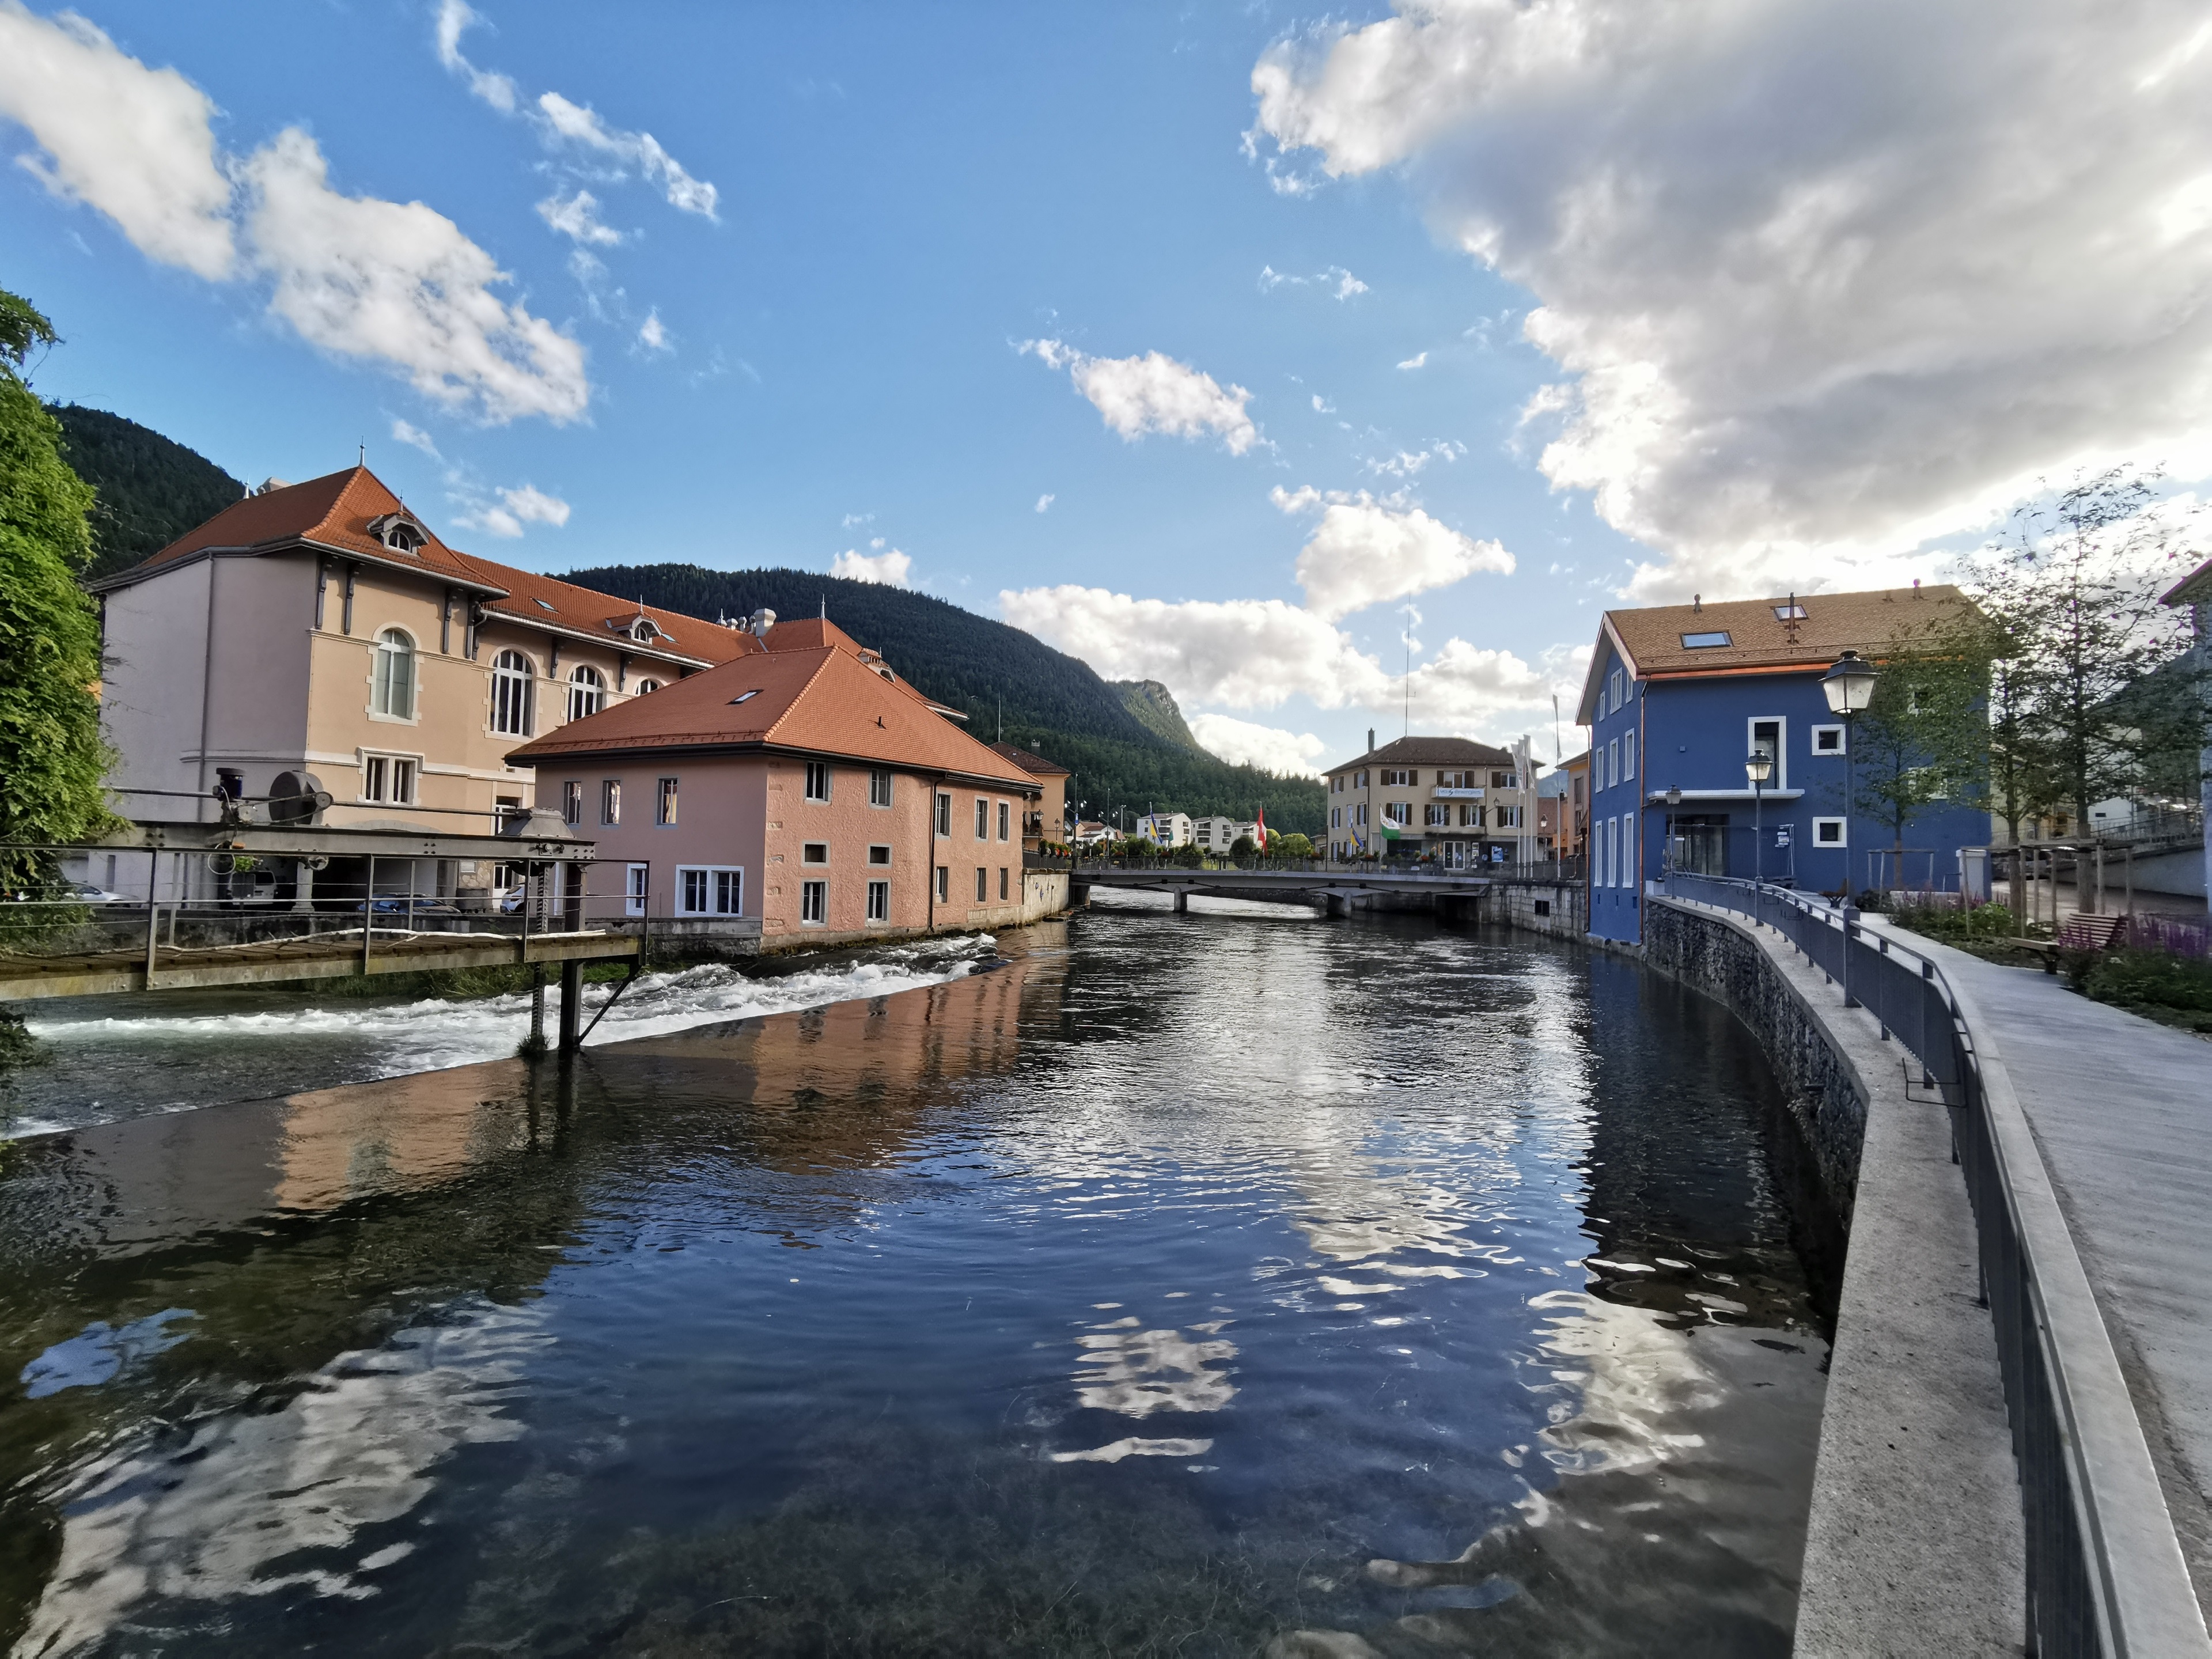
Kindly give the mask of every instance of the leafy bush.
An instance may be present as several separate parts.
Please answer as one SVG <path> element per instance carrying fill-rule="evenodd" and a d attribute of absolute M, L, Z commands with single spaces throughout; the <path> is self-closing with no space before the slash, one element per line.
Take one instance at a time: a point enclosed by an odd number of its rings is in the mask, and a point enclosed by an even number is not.
<path fill-rule="evenodd" d="M 2014 937 L 2014 921 L 2008 907 L 1998 902 L 1967 908 L 1943 906 L 1911 904 L 1896 907 L 1892 917 L 1898 924 L 1928 936 L 1943 939 L 1997 939 Z"/>
<path fill-rule="evenodd" d="M 2212 963 L 2156 951 L 2122 948 L 2096 953 L 2084 952 L 2069 957 L 2069 975 L 2085 994 L 2100 1001 L 2120 1006 L 2145 1006 L 2178 1011 L 2202 1017 L 2193 1023 L 2200 1029 L 2212 1029 Z"/>

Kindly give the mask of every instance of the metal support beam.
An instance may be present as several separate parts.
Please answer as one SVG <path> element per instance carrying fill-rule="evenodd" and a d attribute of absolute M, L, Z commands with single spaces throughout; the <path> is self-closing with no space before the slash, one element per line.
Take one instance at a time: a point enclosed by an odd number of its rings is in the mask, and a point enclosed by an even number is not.
<path fill-rule="evenodd" d="M 580 1047 L 580 1020 L 582 1000 L 582 961 L 572 959 L 561 963 L 561 1004 L 558 1042 L 559 1052 L 564 1058 L 573 1055 Z"/>

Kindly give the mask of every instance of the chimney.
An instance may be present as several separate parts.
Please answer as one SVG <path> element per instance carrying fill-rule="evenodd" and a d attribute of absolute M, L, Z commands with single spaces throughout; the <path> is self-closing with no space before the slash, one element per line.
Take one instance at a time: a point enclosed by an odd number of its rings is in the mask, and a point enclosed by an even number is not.
<path fill-rule="evenodd" d="M 1369 728 L 1367 732 L 1367 739 L 1366 744 L 1367 752 L 1372 753 L 1376 746 L 1375 740 L 1376 734 L 1374 728 Z"/>
<path fill-rule="evenodd" d="M 1693 614 L 1702 614 L 1702 594 L 1693 594 Z"/>

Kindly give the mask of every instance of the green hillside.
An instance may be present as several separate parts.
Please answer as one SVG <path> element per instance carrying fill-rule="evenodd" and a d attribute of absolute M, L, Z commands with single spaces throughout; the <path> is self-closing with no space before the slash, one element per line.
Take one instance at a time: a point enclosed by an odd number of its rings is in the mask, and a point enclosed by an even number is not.
<path fill-rule="evenodd" d="M 1190 731 L 1169 690 L 1157 680 L 1109 682 L 1132 715 L 1152 732 L 1177 747 L 1201 755 L 1206 752 Z"/>
<path fill-rule="evenodd" d="M 66 461 L 97 493 L 91 520 L 95 556 L 87 575 L 96 579 L 135 564 L 243 497 L 246 487 L 197 453 L 123 416 L 74 404 L 49 406 L 64 432 Z"/>
<path fill-rule="evenodd" d="M 1248 766 L 1231 766 L 1199 749 L 1164 687 L 1155 700 L 1133 682 L 1149 714 L 1134 713 L 1128 688 L 1103 682 L 1088 665 L 1022 631 L 922 593 L 788 569 L 718 571 L 686 564 L 605 567 L 569 571 L 563 579 L 603 592 L 705 617 L 741 617 L 764 606 L 787 618 L 815 616 L 826 603 L 829 618 L 860 641 L 881 652 L 892 666 L 932 698 L 969 715 L 969 731 L 988 742 L 1000 735 L 1066 765 L 1076 774 L 1073 790 L 1089 816 L 1107 818 L 1119 808 L 1172 810 L 1247 818 L 1263 807 L 1271 826 L 1318 836 L 1324 816 L 1322 789 L 1310 780 L 1279 777 Z"/>

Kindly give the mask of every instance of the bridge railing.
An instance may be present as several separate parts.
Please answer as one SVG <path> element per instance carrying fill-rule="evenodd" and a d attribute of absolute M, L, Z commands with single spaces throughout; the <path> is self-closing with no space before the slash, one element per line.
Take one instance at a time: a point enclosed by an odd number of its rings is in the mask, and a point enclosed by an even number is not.
<path fill-rule="evenodd" d="M 1866 933 L 1856 912 L 1786 888 L 1674 872 L 1657 884 L 1667 896 L 1729 911 L 1774 929 L 1844 991 L 1847 1006 L 1863 1006 L 1918 1063 L 1919 1085 L 1936 1089 L 1952 1114 L 1954 1143 L 1976 1220 L 1983 1289 L 1995 1328 L 2023 1505 L 2030 1650 L 2044 1656 L 2141 1656 L 2179 1651 L 2173 1633 L 2191 1625 L 2201 1644 L 2203 1624 L 2179 1552 L 2133 1549 L 2124 1540 L 2140 1531 L 2145 1510 L 2166 1510 L 2147 1456 L 2112 1455 L 2142 1437 L 2108 1343 L 2064 1341 L 2060 1332 L 2102 1334 L 2104 1328 L 2039 1163 L 2032 1134 L 2008 1090 L 1993 1102 L 1960 1001 L 1934 960 L 1894 940 Z"/>

